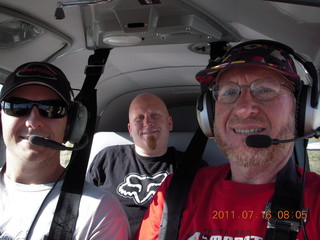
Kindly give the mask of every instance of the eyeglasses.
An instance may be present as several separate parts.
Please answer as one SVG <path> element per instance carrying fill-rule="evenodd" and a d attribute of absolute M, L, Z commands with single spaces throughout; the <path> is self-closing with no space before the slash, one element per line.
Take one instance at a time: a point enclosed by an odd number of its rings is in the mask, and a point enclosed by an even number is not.
<path fill-rule="evenodd" d="M 217 102 L 224 104 L 228 104 L 232 103 L 236 101 L 240 95 L 242 88 L 249 88 L 252 95 L 255 98 L 262 101 L 269 101 L 277 97 L 279 95 L 282 85 L 292 90 L 289 86 L 286 86 L 284 82 L 281 82 L 275 79 L 260 79 L 248 84 L 244 85 L 240 85 L 234 82 L 225 82 L 215 85 L 211 88 L 213 97 Z"/>
<path fill-rule="evenodd" d="M 41 116 L 47 118 L 54 119 L 63 118 L 67 113 L 68 108 L 65 102 L 61 100 L 50 100 L 32 101 L 27 99 L 14 97 L 4 99 L 1 103 L 1 108 L 5 114 L 16 117 L 22 117 L 28 115 L 31 111 L 34 106 L 36 106 Z"/>

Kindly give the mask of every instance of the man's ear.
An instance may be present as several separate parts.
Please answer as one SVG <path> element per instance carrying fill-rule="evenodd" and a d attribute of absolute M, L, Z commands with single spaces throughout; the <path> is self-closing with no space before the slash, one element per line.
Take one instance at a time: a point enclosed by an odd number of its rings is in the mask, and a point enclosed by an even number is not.
<path fill-rule="evenodd" d="M 169 130 L 172 131 L 173 129 L 173 120 L 171 116 L 169 116 L 168 119 L 169 126 Z"/>
<path fill-rule="evenodd" d="M 132 137 L 131 132 L 132 131 L 130 123 L 129 122 L 127 126 L 128 130 L 128 131 L 130 135 L 130 137 Z"/>

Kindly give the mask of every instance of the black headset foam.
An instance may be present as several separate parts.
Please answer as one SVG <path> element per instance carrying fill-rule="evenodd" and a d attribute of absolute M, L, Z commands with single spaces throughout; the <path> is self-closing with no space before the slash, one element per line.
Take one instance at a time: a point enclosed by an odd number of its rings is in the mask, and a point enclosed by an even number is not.
<path fill-rule="evenodd" d="M 68 117 L 64 141 L 68 141 L 73 144 L 80 142 L 81 139 L 84 134 L 86 127 L 88 118 L 88 114 L 87 110 L 85 106 L 79 102 L 72 102 L 69 110 Z"/>

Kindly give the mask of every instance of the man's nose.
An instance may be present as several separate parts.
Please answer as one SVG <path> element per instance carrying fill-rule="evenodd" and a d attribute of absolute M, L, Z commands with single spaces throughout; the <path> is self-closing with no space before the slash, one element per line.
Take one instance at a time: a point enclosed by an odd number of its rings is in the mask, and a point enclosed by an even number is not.
<path fill-rule="evenodd" d="M 40 114 L 38 108 L 35 106 L 33 106 L 30 112 L 27 117 L 26 122 L 26 127 L 30 128 L 35 129 L 42 127 L 43 123 L 43 118 Z"/>
<path fill-rule="evenodd" d="M 253 115 L 258 113 L 259 109 L 258 104 L 252 94 L 250 90 L 250 88 L 243 88 L 242 87 L 241 92 L 238 98 L 234 104 L 235 113 L 240 117 L 244 119 L 245 119 Z"/>
<path fill-rule="evenodd" d="M 144 121 L 144 125 L 147 126 L 152 126 L 153 124 L 153 120 L 151 116 L 145 116 Z"/>

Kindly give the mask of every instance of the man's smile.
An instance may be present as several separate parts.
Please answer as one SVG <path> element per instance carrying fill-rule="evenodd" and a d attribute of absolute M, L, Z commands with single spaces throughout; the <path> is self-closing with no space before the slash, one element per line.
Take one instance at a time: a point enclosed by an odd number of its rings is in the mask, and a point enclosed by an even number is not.
<path fill-rule="evenodd" d="M 234 129 L 232 130 L 236 133 L 243 134 L 245 134 L 260 133 L 266 129 L 263 128 L 255 128 L 251 129 Z"/>

